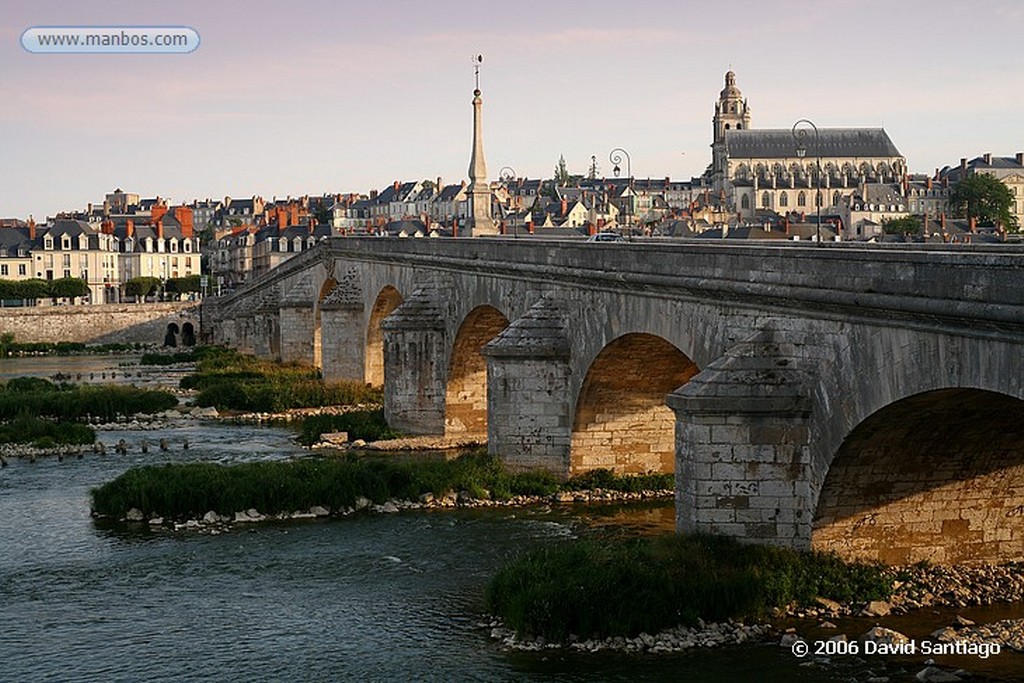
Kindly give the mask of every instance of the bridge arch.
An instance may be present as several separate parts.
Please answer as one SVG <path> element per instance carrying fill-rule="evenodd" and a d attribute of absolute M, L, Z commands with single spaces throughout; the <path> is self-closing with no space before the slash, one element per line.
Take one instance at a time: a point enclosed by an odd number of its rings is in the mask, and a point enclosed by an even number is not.
<path fill-rule="evenodd" d="M 849 432 L 830 464 L 819 495 L 812 527 L 811 546 L 836 551 L 845 557 L 904 564 L 925 560 L 937 563 L 1024 560 L 1024 400 L 1003 393 L 975 388 L 932 389 L 897 400 L 872 413 Z"/>
<path fill-rule="evenodd" d="M 451 350 L 446 391 L 445 414 L 445 433 L 487 437 L 487 362 L 480 350 L 510 324 L 506 315 L 493 306 L 485 304 L 472 309 L 464 318 L 455 337 Z"/>
<path fill-rule="evenodd" d="M 685 383 L 699 371 L 696 363 L 674 345 L 661 337 L 646 333 L 629 333 L 612 340 L 597 355 L 588 368 L 577 399 L 571 440 L 570 471 L 575 473 L 597 468 L 608 468 L 620 473 L 673 472 L 675 463 L 675 416 L 665 404 L 665 396 Z"/>
<path fill-rule="evenodd" d="M 377 388 L 384 385 L 384 340 L 381 322 L 403 303 L 403 297 L 397 288 L 389 284 L 382 287 L 378 293 L 372 305 L 368 319 L 365 338 L 365 382 Z"/>
<path fill-rule="evenodd" d="M 333 277 L 327 277 L 321 284 L 315 305 L 313 320 L 313 366 L 319 369 L 323 370 L 322 308 L 322 305 L 327 296 L 331 293 L 338 283 Z"/>

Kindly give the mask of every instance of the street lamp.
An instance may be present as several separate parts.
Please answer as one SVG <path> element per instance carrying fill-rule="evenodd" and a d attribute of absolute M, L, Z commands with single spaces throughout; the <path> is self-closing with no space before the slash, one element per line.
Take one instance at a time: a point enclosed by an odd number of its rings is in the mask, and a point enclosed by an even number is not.
<path fill-rule="evenodd" d="M 801 123 L 813 129 L 816 160 L 816 187 L 815 200 L 817 211 L 816 239 L 819 244 L 821 243 L 821 206 L 823 202 L 821 176 L 821 161 L 820 138 L 817 126 L 811 121 L 807 119 L 800 119 L 793 125 L 792 132 L 796 145 L 796 151 L 797 157 L 803 159 L 807 150 L 807 139 L 809 132 L 806 127 L 801 128 Z"/>
<path fill-rule="evenodd" d="M 499 181 L 505 184 L 506 191 L 510 182 L 516 180 L 518 177 L 514 169 L 509 166 L 504 166 L 499 171 Z M 514 237 L 518 237 L 516 221 L 513 213 L 512 221 Z"/>
<path fill-rule="evenodd" d="M 627 167 L 627 175 L 628 179 L 627 184 L 629 203 L 626 210 L 626 220 L 627 228 L 631 228 L 631 219 L 633 198 L 632 197 L 631 187 L 632 179 L 630 154 L 621 148 L 616 148 L 610 151 L 609 160 L 614 165 L 613 170 L 613 175 L 617 178 L 621 171 L 621 164 L 624 155 Z"/>

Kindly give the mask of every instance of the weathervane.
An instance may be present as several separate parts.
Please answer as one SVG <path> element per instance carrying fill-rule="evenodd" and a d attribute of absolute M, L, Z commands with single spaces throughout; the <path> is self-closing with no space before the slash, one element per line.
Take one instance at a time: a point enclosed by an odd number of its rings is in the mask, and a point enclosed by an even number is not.
<path fill-rule="evenodd" d="M 471 60 L 474 66 L 475 84 L 475 89 L 479 92 L 479 82 L 480 66 L 483 60 L 482 54 L 476 54 L 471 57 Z"/>

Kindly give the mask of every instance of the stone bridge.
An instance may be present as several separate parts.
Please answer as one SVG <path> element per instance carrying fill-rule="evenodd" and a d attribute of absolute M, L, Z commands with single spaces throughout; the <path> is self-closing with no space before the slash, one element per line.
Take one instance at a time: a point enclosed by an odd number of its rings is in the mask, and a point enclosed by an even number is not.
<path fill-rule="evenodd" d="M 410 434 L 486 435 L 489 449 L 512 467 L 549 469 L 563 476 L 597 467 L 623 472 L 675 471 L 678 529 L 718 532 L 753 541 L 833 549 L 846 556 L 896 562 L 1024 559 L 1024 251 L 1007 247 L 756 244 L 744 245 L 647 241 L 626 244 L 504 239 L 423 240 L 334 238 L 234 294 L 204 304 L 204 325 L 214 340 L 261 355 L 316 364 L 327 380 L 355 380 L 384 386 L 386 416 L 393 427 Z"/>

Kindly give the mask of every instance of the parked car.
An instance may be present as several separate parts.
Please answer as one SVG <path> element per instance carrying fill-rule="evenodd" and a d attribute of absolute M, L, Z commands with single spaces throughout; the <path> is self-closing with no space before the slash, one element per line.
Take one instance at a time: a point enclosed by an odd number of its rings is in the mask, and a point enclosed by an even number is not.
<path fill-rule="evenodd" d="M 599 232 L 587 238 L 587 242 L 618 242 L 625 241 L 625 238 L 617 233 L 607 231 L 603 232 Z"/>

